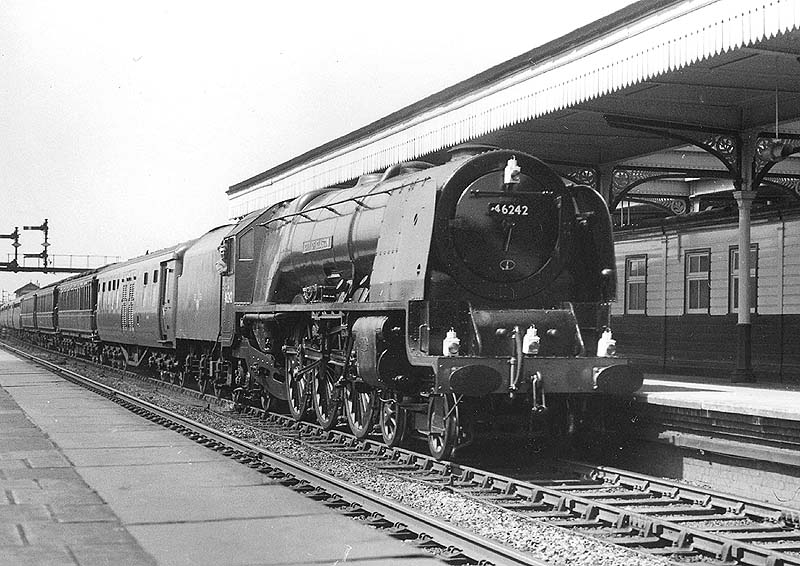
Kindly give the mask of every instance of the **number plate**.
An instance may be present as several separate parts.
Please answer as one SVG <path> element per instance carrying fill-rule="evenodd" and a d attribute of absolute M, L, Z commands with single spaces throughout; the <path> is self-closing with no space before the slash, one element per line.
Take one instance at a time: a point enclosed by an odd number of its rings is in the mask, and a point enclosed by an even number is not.
<path fill-rule="evenodd" d="M 495 214 L 510 217 L 521 217 L 529 215 L 529 205 L 511 202 L 490 202 L 488 205 L 488 212 L 491 214 Z"/>

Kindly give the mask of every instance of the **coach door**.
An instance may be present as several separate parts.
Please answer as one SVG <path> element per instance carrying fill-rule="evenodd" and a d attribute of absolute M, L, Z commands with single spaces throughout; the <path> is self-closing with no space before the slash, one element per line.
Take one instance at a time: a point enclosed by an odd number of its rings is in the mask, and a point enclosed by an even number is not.
<path fill-rule="evenodd" d="M 160 313 L 159 320 L 161 339 L 162 342 L 172 342 L 174 339 L 174 324 L 175 320 L 174 305 L 175 282 L 174 261 L 161 262 L 159 276 L 160 286 L 159 290 L 160 304 Z"/>

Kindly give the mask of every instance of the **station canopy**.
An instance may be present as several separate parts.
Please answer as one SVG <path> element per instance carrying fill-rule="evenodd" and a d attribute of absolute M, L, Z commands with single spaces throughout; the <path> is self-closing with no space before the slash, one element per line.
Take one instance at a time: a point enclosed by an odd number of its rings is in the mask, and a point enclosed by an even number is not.
<path fill-rule="evenodd" d="M 685 197 L 689 182 L 703 177 L 733 183 L 742 154 L 780 143 L 800 151 L 800 0 L 644 0 L 519 56 L 229 188 L 230 217 L 237 217 L 317 188 L 350 183 L 363 174 L 382 170 L 396 163 L 418 159 L 442 162 L 447 149 L 462 143 L 488 144 L 525 151 L 597 187 L 613 206 L 635 193 L 626 189 L 636 180 L 677 180 L 674 196 Z M 754 165 L 763 169 L 766 181 L 800 199 L 800 158 L 793 156 L 775 163 Z M 655 189 L 650 197 L 670 197 L 668 189 Z"/>

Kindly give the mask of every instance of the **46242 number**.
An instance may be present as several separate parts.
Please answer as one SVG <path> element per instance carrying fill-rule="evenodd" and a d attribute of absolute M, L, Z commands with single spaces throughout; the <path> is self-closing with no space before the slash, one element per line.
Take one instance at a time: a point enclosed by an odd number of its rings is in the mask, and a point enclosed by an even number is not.
<path fill-rule="evenodd" d="M 491 213 L 506 216 L 529 216 L 529 206 L 527 205 L 511 203 L 506 203 L 490 202 L 488 205 L 488 211 Z"/>

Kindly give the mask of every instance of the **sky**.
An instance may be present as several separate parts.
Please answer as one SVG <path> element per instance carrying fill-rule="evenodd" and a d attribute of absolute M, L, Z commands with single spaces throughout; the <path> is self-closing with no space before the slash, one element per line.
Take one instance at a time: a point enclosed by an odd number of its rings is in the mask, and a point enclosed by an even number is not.
<path fill-rule="evenodd" d="M 202 1 L 0 0 L 0 235 L 49 219 L 50 255 L 94 255 L 127 258 L 194 238 L 227 221 L 228 187 L 628 5 L 631 0 L 564 0 L 559 3 L 509 0 L 498 4 L 457 1 L 333 2 Z M 30 281 L 46 284 L 65 276 L 0 273 L 0 296 Z M 42 232 L 22 231 L 20 254 L 41 252 Z M 0 263 L 12 252 L 11 240 L 0 239 Z"/>

